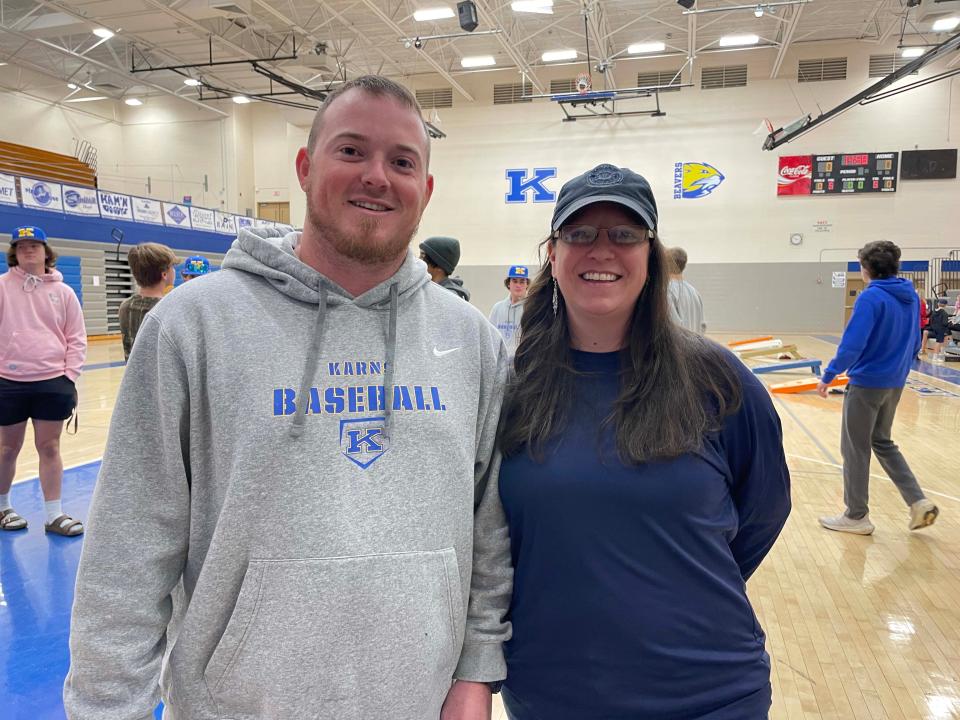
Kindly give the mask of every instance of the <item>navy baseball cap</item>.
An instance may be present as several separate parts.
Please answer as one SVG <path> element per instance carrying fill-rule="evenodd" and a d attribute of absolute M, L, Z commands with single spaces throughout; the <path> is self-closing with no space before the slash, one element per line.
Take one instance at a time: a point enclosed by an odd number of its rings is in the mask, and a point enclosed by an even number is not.
<path fill-rule="evenodd" d="M 649 183 L 645 178 L 627 168 L 619 168 L 610 164 L 601 164 L 589 171 L 565 183 L 560 190 L 551 223 L 551 230 L 556 231 L 575 213 L 588 205 L 599 202 L 613 202 L 625 207 L 639 216 L 649 229 L 656 230 L 658 217 L 656 202 Z"/>
<path fill-rule="evenodd" d="M 45 244 L 47 241 L 46 233 L 40 228 L 35 226 L 19 226 L 12 231 L 11 244 L 14 244 L 20 240 L 24 239 L 37 241 Z"/>

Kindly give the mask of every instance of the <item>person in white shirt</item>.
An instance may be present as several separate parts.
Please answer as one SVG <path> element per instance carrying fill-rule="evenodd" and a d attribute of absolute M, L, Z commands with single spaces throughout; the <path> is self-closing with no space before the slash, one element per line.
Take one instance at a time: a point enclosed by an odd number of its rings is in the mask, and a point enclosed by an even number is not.
<path fill-rule="evenodd" d="M 504 284 L 509 293 L 508 298 L 500 301 L 493 306 L 489 319 L 492 324 L 496 326 L 503 337 L 510 355 L 514 355 L 518 341 L 520 329 L 520 322 L 529 284 L 529 274 L 528 267 L 515 265 L 509 268 Z"/>
<path fill-rule="evenodd" d="M 671 314 L 675 322 L 686 329 L 701 335 L 706 333 L 702 300 L 697 290 L 688 282 L 684 280 L 682 275 L 687 263 L 687 253 L 682 248 L 674 247 L 667 250 L 672 267 L 668 289 L 668 300 Z"/>

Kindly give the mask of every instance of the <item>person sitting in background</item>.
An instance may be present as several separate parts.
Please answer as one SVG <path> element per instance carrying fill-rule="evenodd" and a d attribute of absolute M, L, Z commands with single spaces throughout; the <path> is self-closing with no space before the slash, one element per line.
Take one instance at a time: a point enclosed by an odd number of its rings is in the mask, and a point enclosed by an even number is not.
<path fill-rule="evenodd" d="M 464 286 L 461 278 L 451 276 L 460 260 L 460 245 L 457 239 L 449 237 L 431 237 L 418 245 L 421 251 L 420 258 L 425 262 L 432 281 L 449 290 L 463 299 L 469 301 L 470 293 Z"/>
<path fill-rule="evenodd" d="M 700 335 L 704 335 L 706 331 L 706 324 L 704 320 L 702 299 L 697 290 L 688 282 L 684 280 L 682 275 L 687 264 L 688 258 L 686 251 L 679 247 L 669 248 L 667 253 L 671 266 L 668 290 L 669 305 L 673 319 L 681 326 Z"/>
<path fill-rule="evenodd" d="M 924 358 L 928 356 L 928 340 L 932 337 L 934 341 L 934 348 L 933 361 L 944 360 L 943 345 L 949 330 L 950 319 L 946 309 L 948 302 L 947 298 L 937 298 L 936 303 L 936 308 L 930 315 L 929 323 L 923 332 L 921 348 L 921 353 Z"/>
<path fill-rule="evenodd" d="M 492 324 L 497 328 L 504 340 L 510 355 L 513 355 L 516 349 L 525 299 L 530 280 L 528 267 L 516 265 L 510 267 L 504 282 L 509 294 L 507 298 L 498 302 L 493 306 L 489 319 Z"/>
<path fill-rule="evenodd" d="M 200 276 L 210 273 L 210 262 L 204 257 L 199 255 L 195 255 L 187 258 L 184 263 L 184 267 L 181 273 L 183 281 L 186 282 Z"/>
<path fill-rule="evenodd" d="M 167 246 L 156 243 L 141 243 L 129 251 L 127 257 L 129 267 L 138 286 L 138 293 L 123 300 L 119 308 L 119 320 L 124 357 L 128 361 L 136 335 L 146 314 L 162 299 L 175 280 L 177 257 Z"/>
<path fill-rule="evenodd" d="M 929 322 L 929 309 L 926 301 L 918 292 L 920 313 L 920 335 L 922 340 L 918 359 L 925 359 L 926 353 L 926 343 L 924 339 L 925 330 Z"/>
<path fill-rule="evenodd" d="M 16 469 L 17 458 L 24 442 L 27 421 L 32 419 L 35 446 L 39 456 L 39 477 L 46 515 L 45 532 L 72 537 L 84 533 L 83 523 L 62 512 L 61 496 L 63 473 L 60 440 L 64 422 L 72 415 L 77 403 L 76 382 L 81 373 L 86 354 L 86 334 L 81 305 L 74 291 L 64 283 L 62 274 L 54 269 L 57 255 L 47 242 L 46 233 L 39 227 L 24 226 L 14 229 L 7 257 L 8 271 L 0 277 L 0 530 L 24 530 L 28 522 L 13 510 L 10 501 L 10 492 Z"/>

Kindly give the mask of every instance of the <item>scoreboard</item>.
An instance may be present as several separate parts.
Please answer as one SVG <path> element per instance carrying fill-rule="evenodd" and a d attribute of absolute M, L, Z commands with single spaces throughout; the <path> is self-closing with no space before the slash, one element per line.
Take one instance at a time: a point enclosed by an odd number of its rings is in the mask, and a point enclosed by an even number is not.
<path fill-rule="evenodd" d="M 884 192 L 895 192 L 897 187 L 899 152 L 888 152 L 886 153 L 869 153 L 822 155 L 813 156 L 811 194 L 838 194 Z"/>

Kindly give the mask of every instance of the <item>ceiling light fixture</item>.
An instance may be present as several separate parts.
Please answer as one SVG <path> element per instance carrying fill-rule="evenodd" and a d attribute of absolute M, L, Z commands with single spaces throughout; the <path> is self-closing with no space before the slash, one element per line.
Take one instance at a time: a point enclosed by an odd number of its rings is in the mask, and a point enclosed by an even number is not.
<path fill-rule="evenodd" d="M 686 9 L 691 9 L 694 7 L 696 0 L 677 0 L 677 3 Z"/>
<path fill-rule="evenodd" d="M 652 42 L 636 43 L 628 46 L 627 50 L 628 54 L 639 54 L 659 52 L 663 52 L 666 48 L 664 42 Z"/>
<path fill-rule="evenodd" d="M 553 14 L 553 0 L 517 0 L 511 3 L 511 8 L 514 12 L 523 13 Z"/>
<path fill-rule="evenodd" d="M 759 36 L 752 34 L 743 34 L 741 35 L 729 35 L 721 37 L 719 41 L 719 47 L 732 47 L 754 45 L 759 42 Z"/>
<path fill-rule="evenodd" d="M 236 95 L 232 97 L 233 102 L 237 104 L 247 104 L 251 102 L 250 98 L 244 95 Z"/>
<path fill-rule="evenodd" d="M 76 84 L 71 82 L 67 84 L 68 89 L 73 90 L 77 90 L 79 86 Z"/>
<path fill-rule="evenodd" d="M 63 102 L 74 103 L 96 101 L 109 99 L 105 96 L 86 96 L 88 97 L 83 97 L 68 99 Z"/>
<path fill-rule="evenodd" d="M 201 81 L 193 78 L 186 78 L 182 83 L 186 85 L 192 87 L 196 87 L 202 85 Z"/>
<path fill-rule="evenodd" d="M 902 49 L 901 54 L 902 58 L 916 58 L 921 56 L 925 54 L 926 50 L 925 48 L 917 47 L 907 47 Z"/>
<path fill-rule="evenodd" d="M 764 7 L 761 5 L 757 5 L 754 11 L 754 14 L 756 18 L 762 18 L 764 14 Z"/>
<path fill-rule="evenodd" d="M 578 55 L 577 51 L 572 49 L 561 50 L 544 52 L 541 57 L 543 62 L 554 62 L 570 60 L 575 60 Z"/>
<path fill-rule="evenodd" d="M 461 59 L 461 67 L 466 68 L 486 67 L 496 65 L 495 57 L 487 55 L 488 56 L 477 56 L 465 57 Z"/>
<path fill-rule="evenodd" d="M 133 97 L 124 99 L 124 103 L 129 106 L 134 106 L 134 107 L 143 105 L 143 103 L 140 99 Z"/>
<path fill-rule="evenodd" d="M 96 28 L 92 31 L 94 35 L 103 39 L 108 39 L 114 36 L 115 33 L 109 29 L 100 27 L 101 28 Z"/>
<path fill-rule="evenodd" d="M 415 11 L 413 15 L 415 21 L 421 22 L 432 21 L 456 17 L 454 11 L 448 7 L 437 7 L 435 8 L 424 9 Z"/>
<path fill-rule="evenodd" d="M 942 18 L 934 22 L 932 29 L 937 32 L 948 31 L 955 29 L 960 23 L 960 17 L 948 17 L 946 18 Z"/>

